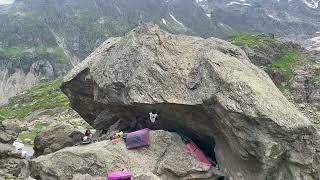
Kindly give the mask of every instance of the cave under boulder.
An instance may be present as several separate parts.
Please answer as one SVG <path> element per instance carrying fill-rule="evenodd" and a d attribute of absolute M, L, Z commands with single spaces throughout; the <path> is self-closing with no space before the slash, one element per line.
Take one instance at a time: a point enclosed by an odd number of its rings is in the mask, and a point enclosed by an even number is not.
<path fill-rule="evenodd" d="M 130 120 L 137 115 L 147 115 L 153 109 L 157 109 L 159 116 L 158 122 L 162 129 L 181 133 L 198 142 L 199 146 L 208 146 L 214 154 L 221 169 L 229 176 L 236 180 L 279 179 L 319 179 L 320 165 L 319 160 L 319 135 L 316 128 L 283 96 L 266 73 L 251 63 L 243 51 L 239 48 L 225 41 L 214 38 L 206 39 L 183 35 L 174 35 L 161 30 L 157 26 L 149 24 L 142 24 L 123 37 L 111 38 L 105 42 L 66 76 L 61 88 L 71 101 L 71 106 L 91 125 L 98 130 L 107 129 L 120 119 L 124 123 L 130 124 Z"/>

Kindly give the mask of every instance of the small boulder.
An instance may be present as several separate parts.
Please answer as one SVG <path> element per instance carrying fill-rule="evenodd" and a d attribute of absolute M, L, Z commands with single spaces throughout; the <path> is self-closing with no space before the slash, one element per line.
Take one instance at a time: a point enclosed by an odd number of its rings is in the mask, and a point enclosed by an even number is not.
<path fill-rule="evenodd" d="M 0 143 L 5 143 L 12 144 L 17 138 L 21 130 L 19 124 L 20 123 L 16 120 L 10 119 L 6 120 L 4 120 L 0 122 Z"/>
<path fill-rule="evenodd" d="M 22 179 L 26 179 L 29 175 L 29 164 L 27 160 L 21 158 L 21 154 L 20 152 L 16 150 L 14 146 L 8 144 L 4 144 L 0 143 L 0 177 L 4 177 L 8 179 L 13 179 L 17 178 Z"/>
<path fill-rule="evenodd" d="M 47 154 L 52 153 L 66 147 L 75 145 L 76 144 L 80 143 L 81 139 L 84 135 L 84 134 L 74 128 L 70 125 L 65 123 L 61 123 L 57 124 L 53 124 L 49 126 L 43 130 L 39 133 L 37 135 L 34 141 L 34 148 L 35 154 L 33 154 L 37 157 L 38 156 Z"/>

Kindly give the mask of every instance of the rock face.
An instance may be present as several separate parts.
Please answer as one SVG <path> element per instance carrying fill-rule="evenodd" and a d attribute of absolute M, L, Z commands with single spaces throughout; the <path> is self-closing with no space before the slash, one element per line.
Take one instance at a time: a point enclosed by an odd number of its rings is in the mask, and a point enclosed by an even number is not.
<path fill-rule="evenodd" d="M 161 131 L 150 131 L 150 146 L 134 150 L 129 150 L 126 148 L 123 140 L 110 141 L 109 140 L 81 146 L 66 148 L 52 154 L 41 156 L 31 161 L 31 170 L 33 178 L 48 179 L 80 179 L 87 176 L 97 176 L 106 177 L 107 172 L 119 170 L 130 171 L 137 177 L 145 176 L 150 177 L 158 177 L 162 179 L 177 179 L 197 177 L 208 178 L 213 176 L 209 171 L 209 167 L 197 160 L 189 153 L 180 137 L 177 134 L 159 130 Z"/>
<path fill-rule="evenodd" d="M 21 130 L 17 121 L 11 119 L 9 120 L 4 120 L 0 122 L 0 143 L 6 143 L 11 144 L 17 139 L 18 135 Z"/>
<path fill-rule="evenodd" d="M 188 135 L 200 144 L 211 145 L 207 148 L 212 152 L 215 143 L 215 155 L 220 167 L 231 177 L 238 180 L 277 179 L 319 179 L 319 136 L 312 124 L 283 96 L 266 73 L 253 65 L 243 51 L 227 42 L 213 38 L 203 39 L 203 38 L 169 34 L 152 25 L 142 25 L 132 31 L 125 37 L 108 40 L 68 75 L 65 78 L 62 89 L 69 98 L 72 106 L 87 122 L 97 129 L 107 129 L 119 119 L 130 121 L 135 114 L 146 115 L 153 109 L 157 109 L 159 116 L 158 122 L 162 129 L 171 130 Z"/>
<path fill-rule="evenodd" d="M 17 178 L 22 179 L 26 179 L 29 175 L 29 170 L 28 172 L 29 165 L 27 160 L 21 159 L 21 153 L 17 152 L 14 146 L 8 144 L 4 144 L 0 143 L 0 177 L 2 177 L 6 179 L 13 179 Z"/>
<path fill-rule="evenodd" d="M 35 156 L 38 156 L 46 154 L 52 153 L 66 147 L 75 145 L 75 144 L 79 143 L 81 139 L 84 135 L 80 132 L 75 129 L 70 125 L 65 123 L 60 123 L 58 124 L 53 124 L 46 128 L 42 131 L 38 133 L 34 141 L 34 146 Z"/>

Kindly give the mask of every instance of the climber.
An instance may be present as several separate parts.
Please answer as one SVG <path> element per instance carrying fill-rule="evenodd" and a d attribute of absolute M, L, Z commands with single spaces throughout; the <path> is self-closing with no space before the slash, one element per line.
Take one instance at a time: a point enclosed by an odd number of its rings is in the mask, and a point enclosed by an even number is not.
<path fill-rule="evenodd" d="M 158 115 L 156 111 L 157 110 L 152 110 L 149 114 L 149 118 L 151 122 L 151 123 L 155 123 L 156 119 L 157 119 Z"/>
<path fill-rule="evenodd" d="M 81 138 L 82 142 L 82 144 L 87 144 L 91 143 L 92 135 L 91 131 L 88 129 L 87 129 L 85 133 L 85 136 Z"/>
<path fill-rule="evenodd" d="M 151 110 L 153 111 L 149 112 L 149 116 L 147 121 L 146 124 L 149 129 L 154 130 L 161 129 L 160 122 L 158 121 L 159 117 L 159 115 L 158 115 L 156 110 Z"/>

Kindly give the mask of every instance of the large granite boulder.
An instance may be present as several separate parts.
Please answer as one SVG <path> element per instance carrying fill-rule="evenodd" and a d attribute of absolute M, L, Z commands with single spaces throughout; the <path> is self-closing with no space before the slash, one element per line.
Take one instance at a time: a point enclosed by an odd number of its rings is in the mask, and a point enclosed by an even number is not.
<path fill-rule="evenodd" d="M 301 114 L 280 92 L 266 73 L 251 63 L 243 51 L 227 42 L 214 38 L 206 39 L 182 35 L 174 35 L 160 30 L 157 26 L 149 25 L 142 25 L 129 33 L 125 37 L 109 39 L 69 74 L 65 77 L 62 87 L 63 92 L 69 97 L 72 107 L 89 123 L 96 129 L 106 129 L 120 119 L 128 121 L 137 114 L 146 115 L 154 108 L 158 111 L 159 117 L 157 121 L 162 129 L 175 131 L 187 135 L 197 142 L 207 151 L 212 151 L 215 145 L 215 155 L 220 167 L 231 177 L 238 180 L 289 179 L 320 179 L 319 134 L 306 117 Z"/>
<path fill-rule="evenodd" d="M 20 127 L 19 122 L 17 120 L 10 119 L 6 120 L 0 121 L 0 143 L 5 143 L 12 144 L 17 138 L 21 130 Z"/>
<path fill-rule="evenodd" d="M 132 150 L 127 149 L 123 140 L 121 139 L 114 141 L 109 140 L 80 146 L 66 148 L 51 154 L 45 156 L 41 156 L 31 161 L 31 175 L 37 179 L 82 179 L 86 177 L 106 177 L 107 172 L 123 170 L 132 172 L 136 178 L 144 176 L 151 177 L 158 177 L 162 179 L 204 178 L 205 179 L 211 178 L 215 175 L 209 169 L 209 167 L 203 164 L 194 157 L 187 149 L 184 143 L 177 134 L 161 130 L 150 132 L 150 146 Z"/>
<path fill-rule="evenodd" d="M 34 149 L 35 153 L 34 156 L 38 156 L 46 154 L 52 153 L 66 147 L 75 145 L 79 143 L 80 143 L 81 139 L 84 135 L 83 133 L 79 131 L 74 128 L 70 124 L 64 123 L 56 123 L 49 126 L 36 135 L 34 142 Z"/>

